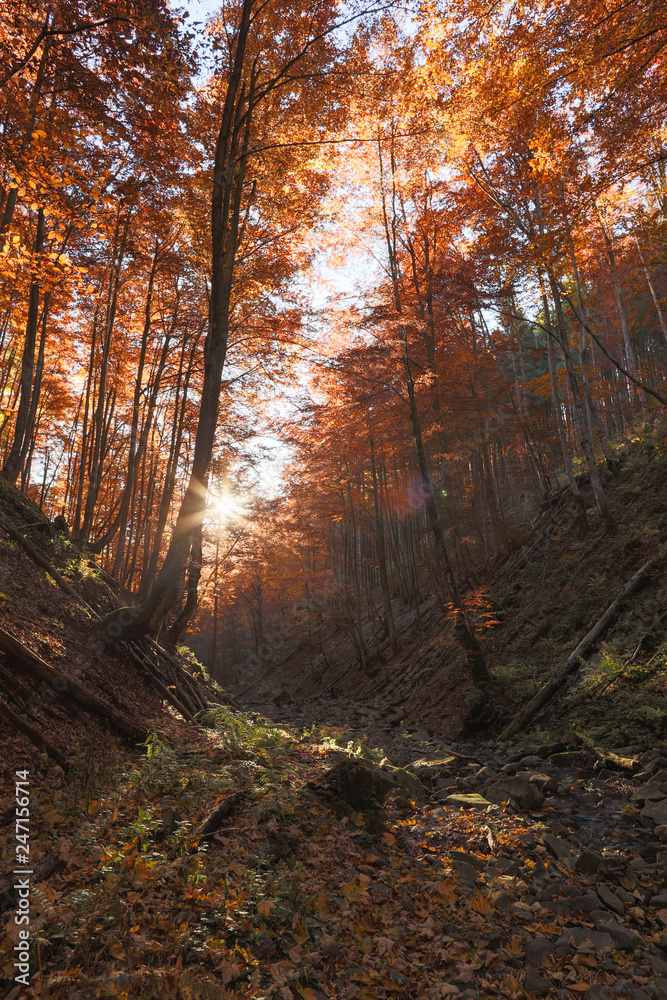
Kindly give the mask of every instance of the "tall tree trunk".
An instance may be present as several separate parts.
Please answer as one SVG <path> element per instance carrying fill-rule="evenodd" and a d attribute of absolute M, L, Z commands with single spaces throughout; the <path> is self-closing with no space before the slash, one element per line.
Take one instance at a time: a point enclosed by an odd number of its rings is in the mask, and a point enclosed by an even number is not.
<path fill-rule="evenodd" d="M 97 400 L 91 428 L 92 440 L 90 474 L 80 538 L 83 543 L 87 543 L 91 532 L 102 479 L 104 452 L 104 428 L 108 402 L 106 390 L 107 378 L 113 331 L 117 309 L 121 277 L 131 217 L 133 213 L 132 208 L 128 207 L 120 236 L 117 259 L 110 271 L 105 325 L 97 395 Z M 120 230 L 121 205 L 119 205 L 116 227 L 117 238 Z"/>
<path fill-rule="evenodd" d="M 35 353 L 39 316 L 40 284 L 38 274 L 38 260 L 42 253 L 45 233 L 44 210 L 40 208 L 37 215 L 37 227 L 34 248 L 34 261 L 33 274 L 30 287 L 25 337 L 21 366 L 20 387 L 20 399 L 14 429 L 12 445 L 3 468 L 4 475 L 13 483 L 19 476 L 22 466 L 22 459 L 28 451 L 24 447 L 25 440 L 29 444 L 31 433 L 29 422 L 32 405 L 33 378 L 35 367 Z M 33 420 L 36 406 L 33 413 Z"/>
<path fill-rule="evenodd" d="M 191 474 L 163 564 L 145 603 L 131 624 L 123 631 L 123 638 L 146 634 L 157 635 L 166 616 L 178 599 L 178 580 L 186 565 L 195 537 L 201 528 L 206 506 L 207 479 L 217 425 L 222 372 L 227 350 L 233 278 L 240 237 L 240 215 L 255 97 L 256 71 L 253 65 L 247 87 L 243 80 L 247 42 L 254 0 L 243 0 L 232 66 L 215 151 L 211 208 L 212 259 L 208 330 L 204 352 L 204 373 Z"/>
<path fill-rule="evenodd" d="M 635 234 L 635 242 L 646 279 L 654 304 L 659 321 L 660 326 L 666 345 L 667 343 L 667 325 L 655 288 L 654 284 L 643 255 L 639 241 Z"/>
<path fill-rule="evenodd" d="M 176 386 L 171 438 L 164 485 L 159 506 L 158 517 L 148 569 L 139 589 L 139 599 L 143 602 L 147 598 L 156 574 L 164 534 L 176 484 L 178 465 L 183 439 L 188 391 L 196 356 L 196 339 L 191 346 L 187 368 L 183 371 L 184 367 L 187 341 L 183 343 Z"/>
<path fill-rule="evenodd" d="M 397 654 L 399 650 L 392 610 L 391 597 L 387 567 L 385 536 L 383 514 L 380 507 L 378 492 L 378 480 L 374 448 L 374 442 L 371 435 L 370 440 L 371 466 L 373 490 L 374 515 L 376 538 L 376 547 L 378 559 L 381 591 L 386 624 L 393 654 Z"/>
<path fill-rule="evenodd" d="M 598 508 L 605 523 L 610 530 L 614 530 L 616 526 L 616 521 L 609 508 L 601 481 L 590 440 L 588 423 L 575 373 L 569 346 L 569 340 L 558 285 L 550 269 L 548 274 L 556 311 L 560 342 L 563 352 L 569 381 L 581 435 L 581 443 L 586 459 L 590 477 Z"/>
<path fill-rule="evenodd" d="M 547 349 L 556 423 L 567 477 L 574 500 L 576 517 L 579 525 L 579 531 L 582 536 L 586 534 L 588 530 L 584 501 L 575 478 L 567 440 L 558 385 L 555 363 L 555 356 L 553 343 L 556 336 L 551 323 L 550 310 L 542 276 L 540 273 L 541 293 L 547 331 Z"/>
<path fill-rule="evenodd" d="M 436 558 L 446 578 L 451 600 L 455 613 L 455 636 L 465 651 L 474 684 L 483 684 L 489 680 L 488 669 L 479 643 L 467 622 L 458 588 L 447 550 L 435 500 L 425 452 L 415 392 L 415 385 L 408 350 L 407 324 L 400 322 L 399 334 L 404 381 L 407 390 L 409 415 L 416 452 L 427 514 L 435 545 Z M 390 157 L 391 179 L 391 212 L 389 208 L 389 199 L 385 191 L 384 171 L 381 142 L 378 138 L 378 147 L 383 219 L 394 305 L 399 318 L 403 315 L 397 245 L 395 164 L 392 141 Z"/>

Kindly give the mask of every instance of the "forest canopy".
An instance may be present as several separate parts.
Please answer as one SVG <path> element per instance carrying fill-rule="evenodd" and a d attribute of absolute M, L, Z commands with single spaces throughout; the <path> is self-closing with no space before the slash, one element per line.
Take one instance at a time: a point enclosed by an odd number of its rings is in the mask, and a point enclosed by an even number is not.
<path fill-rule="evenodd" d="M 613 533 L 619 517 L 607 500 L 606 477 L 618 471 L 616 448 L 634 422 L 667 405 L 667 9 L 662 2 L 486 2 L 358 3 L 235 0 L 212 9 L 204 22 L 163 1 L 61 0 L 56 6 L 5 0 L 0 5 L 0 460 L 3 475 L 25 491 L 119 582 L 136 608 L 133 633 L 164 631 L 176 644 L 189 626 L 197 652 L 220 678 L 242 677 L 251 666 L 280 659 L 291 634 L 330 619 L 348 634 L 366 671 L 397 651 L 396 602 L 419 608 L 424 592 L 435 593 L 453 618 L 475 680 L 487 670 L 473 634 L 494 618 L 479 577 L 522 544 L 539 514 L 564 490 L 572 496 L 582 536 L 596 523 Z M 586 507 L 580 486 L 584 475 L 592 486 L 596 507 Z"/>

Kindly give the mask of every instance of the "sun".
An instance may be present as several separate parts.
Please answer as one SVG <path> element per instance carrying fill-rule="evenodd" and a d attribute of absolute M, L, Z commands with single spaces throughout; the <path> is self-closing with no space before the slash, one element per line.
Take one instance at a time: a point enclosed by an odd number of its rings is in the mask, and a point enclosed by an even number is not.
<path fill-rule="evenodd" d="M 241 510 L 238 499 L 235 495 L 229 492 L 225 492 L 218 494 L 214 494 L 209 497 L 208 508 L 211 516 L 222 524 L 238 519 L 241 514 Z"/>

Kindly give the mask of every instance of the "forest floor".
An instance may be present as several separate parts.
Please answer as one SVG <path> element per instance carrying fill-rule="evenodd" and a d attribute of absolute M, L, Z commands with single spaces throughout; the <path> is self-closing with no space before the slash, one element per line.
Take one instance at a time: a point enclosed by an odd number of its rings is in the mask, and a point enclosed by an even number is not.
<path fill-rule="evenodd" d="M 8 999 L 28 996 L 67 1000 L 109 997 L 220 1000 L 237 996 L 314 1000 L 325 998 L 521 998 L 532 995 L 587 1000 L 667 998 L 667 851 L 662 850 L 667 818 L 667 756 L 656 750 L 614 760 L 614 769 L 599 766 L 588 751 L 527 753 L 523 745 L 447 747 L 414 734 L 351 725 L 296 727 L 218 708 L 205 720 L 210 728 L 193 729 L 177 743 L 154 737 L 149 753 L 131 763 L 100 740 L 66 777 L 54 767 L 31 783 L 31 851 L 36 869 L 49 859 L 53 871 L 32 888 L 30 903 L 34 978 L 30 989 L 12 988 L 15 900 L 7 880 L 1 900 L 7 922 L 0 969 Z M 372 775 L 361 795 L 328 779 L 329 770 L 341 760 Z M 13 852 L 13 802 L 5 799 L 1 847 L 8 858 Z M 374 803 L 387 793 L 386 775 L 393 783 L 382 809 Z"/>
<path fill-rule="evenodd" d="M 534 547 L 497 572 L 493 589 L 507 616 L 485 641 L 495 685 L 498 727 L 463 739 L 457 735 L 467 710 L 460 662 L 442 661 L 442 626 L 424 618 L 400 664 L 374 679 L 348 677 L 332 689 L 306 670 L 286 699 L 292 666 L 241 698 L 246 710 L 215 706 L 195 724 L 164 699 L 148 673 L 100 641 L 98 618 L 120 601 L 97 567 L 54 532 L 36 507 L 0 481 L 0 521 L 10 522 L 64 576 L 67 592 L 3 528 L 0 537 L 0 627 L 61 676 L 66 687 L 43 687 L 5 649 L 0 664 L 0 705 L 21 711 L 71 764 L 68 772 L 3 721 L 0 737 L 3 771 L 0 782 L 0 908 L 4 933 L 0 946 L 0 986 L 7 997 L 221 1000 L 232 997 L 433 1000 L 450 997 L 667 1000 L 667 780 L 664 576 L 656 575 L 624 607 L 598 650 L 532 728 L 508 743 L 497 740 L 499 725 L 558 667 L 629 576 L 655 551 L 667 532 L 667 459 L 663 429 L 641 435 L 608 490 L 621 525 L 613 537 L 596 527 L 581 540 L 566 509 Z M 30 987 L 15 983 L 20 905 L 13 875 L 17 846 L 15 775 L 26 770 L 29 785 Z M 95 692 L 124 719 L 137 720 L 146 738 L 120 737 L 108 720 L 68 698 L 77 683 Z M 455 708 L 438 717 L 431 695 L 440 682 Z M 411 650 L 434 650 L 434 671 L 410 663 Z M 446 671 L 457 672 L 455 698 L 446 682 Z"/>

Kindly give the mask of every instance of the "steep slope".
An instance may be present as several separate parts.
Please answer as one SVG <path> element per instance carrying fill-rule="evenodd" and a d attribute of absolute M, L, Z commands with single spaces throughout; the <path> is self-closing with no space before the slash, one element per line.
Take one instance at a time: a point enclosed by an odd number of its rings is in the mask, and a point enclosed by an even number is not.
<path fill-rule="evenodd" d="M 198 680 L 186 673 L 177 659 L 149 644 L 115 651 L 100 630 L 100 618 L 126 603 L 117 586 L 22 494 L 0 477 L 0 715 L 2 722 L 0 745 L 6 766 L 1 777 L 0 804 L 13 789 L 13 771 L 28 767 L 34 780 L 47 779 L 54 766 L 66 769 L 84 764 L 94 770 L 99 747 L 132 758 L 150 731 L 180 740 L 189 738 L 194 713 L 205 706 L 207 697 Z"/>
<path fill-rule="evenodd" d="M 566 489 L 560 492 L 540 517 L 529 540 L 483 583 L 498 612 L 495 625 L 480 634 L 493 678 L 489 702 L 482 708 L 462 654 L 435 598 L 424 602 L 417 621 L 415 610 L 394 604 L 401 649 L 398 657 L 390 661 L 386 642 L 380 649 L 380 664 L 372 675 L 362 673 L 351 640 L 332 623 L 305 639 L 288 659 L 265 670 L 239 689 L 241 696 L 259 704 L 293 702 L 299 707 L 321 697 L 368 705 L 437 733 L 462 730 L 492 735 L 557 671 L 624 584 L 667 538 L 667 452 L 664 421 L 644 427 L 618 454 L 619 474 L 603 473 L 611 507 L 619 523 L 615 533 L 609 533 L 597 518 L 592 490 L 583 476 L 581 482 L 591 529 L 583 539 Z M 665 633 L 667 626 L 667 596 L 663 572 L 654 572 L 623 607 L 565 697 L 549 708 L 549 724 L 564 732 L 576 725 L 593 725 L 593 736 L 618 743 L 645 733 L 648 742 L 658 733 L 667 710 L 661 677 L 665 664 Z M 627 716 L 619 730 L 618 705 Z M 627 696 L 631 696 L 633 714 L 628 714 Z"/>

